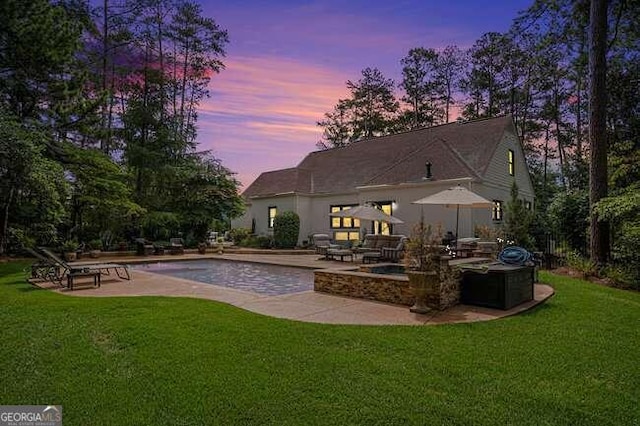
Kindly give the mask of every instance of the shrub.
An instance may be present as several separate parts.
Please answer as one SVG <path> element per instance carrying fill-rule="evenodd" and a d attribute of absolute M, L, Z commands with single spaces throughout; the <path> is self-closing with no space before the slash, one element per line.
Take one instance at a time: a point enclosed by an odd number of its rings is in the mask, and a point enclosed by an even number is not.
<path fill-rule="evenodd" d="M 75 240 L 67 240 L 62 244 L 61 249 L 63 253 L 67 253 L 74 252 L 78 249 L 79 245 L 77 241 Z"/>
<path fill-rule="evenodd" d="M 298 240 L 300 224 L 299 216 L 294 212 L 286 211 L 274 217 L 274 239 L 275 247 L 280 248 L 292 248 L 296 246 Z"/>
<path fill-rule="evenodd" d="M 516 244 L 529 250 L 533 250 L 533 240 L 530 234 L 531 225 L 533 221 L 533 213 L 525 208 L 523 202 L 519 197 L 519 191 L 515 181 L 511 188 L 511 199 L 507 202 L 506 209 L 505 232 L 510 238 L 514 239 Z"/>
<path fill-rule="evenodd" d="M 584 278 L 587 278 L 591 276 L 595 276 L 597 273 L 597 265 L 592 261 L 582 255 L 576 251 L 572 251 L 567 254 L 566 260 L 567 262 L 567 266 L 581 273 Z"/>
<path fill-rule="evenodd" d="M 258 247 L 261 248 L 265 249 L 272 248 L 274 245 L 274 240 L 271 236 L 265 235 L 261 235 L 256 237 L 255 241 L 256 241 Z"/>
<path fill-rule="evenodd" d="M 229 231 L 229 238 L 236 243 L 236 244 L 241 245 L 244 240 L 248 239 L 251 233 L 251 230 L 247 228 L 234 228 Z"/>
<path fill-rule="evenodd" d="M 151 211 L 143 219 L 142 224 L 144 235 L 151 240 L 168 240 L 176 231 L 180 229 L 180 222 L 177 214 L 171 212 Z"/>
<path fill-rule="evenodd" d="M 100 239 L 97 239 L 90 241 L 88 245 L 91 250 L 102 250 L 103 246 L 102 240 Z"/>
<path fill-rule="evenodd" d="M 434 232 L 431 225 L 426 225 L 422 220 L 413 227 L 409 240 L 406 243 L 406 249 L 404 258 L 405 266 L 408 270 L 423 272 L 437 271 L 439 267 L 439 256 L 441 252 L 440 244 L 442 240 L 442 235 L 439 229 Z"/>

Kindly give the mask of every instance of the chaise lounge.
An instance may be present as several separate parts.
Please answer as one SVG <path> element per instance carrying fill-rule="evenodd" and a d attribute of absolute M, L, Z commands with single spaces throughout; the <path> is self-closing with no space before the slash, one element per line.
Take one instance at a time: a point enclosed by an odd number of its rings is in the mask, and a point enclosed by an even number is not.
<path fill-rule="evenodd" d="M 46 256 L 49 260 L 64 270 L 61 276 L 91 271 L 96 271 L 102 274 L 109 275 L 111 270 L 113 270 L 119 278 L 129 280 L 131 279 L 128 266 L 121 264 L 110 263 L 98 264 L 86 264 L 68 263 L 64 261 L 48 249 L 43 247 L 39 247 L 40 252 Z"/>

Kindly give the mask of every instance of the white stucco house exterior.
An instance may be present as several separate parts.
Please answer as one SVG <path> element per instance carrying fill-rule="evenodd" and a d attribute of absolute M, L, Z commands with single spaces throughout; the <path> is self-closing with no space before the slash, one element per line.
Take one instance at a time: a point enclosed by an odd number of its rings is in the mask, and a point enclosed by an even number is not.
<path fill-rule="evenodd" d="M 510 115 L 467 122 L 457 122 L 359 141 L 343 147 L 309 153 L 296 167 L 262 173 L 243 193 L 247 206 L 246 215 L 233 222 L 232 226 L 252 228 L 255 234 L 271 234 L 274 215 L 286 211 L 295 211 L 300 217 L 300 244 L 314 233 L 327 233 L 336 240 L 359 239 L 365 233 L 389 233 L 409 235 L 413 226 L 423 214 L 425 222 L 442 226 L 443 231 L 455 231 L 456 210 L 443 206 L 417 205 L 412 202 L 453 186 L 462 185 L 494 203 L 493 209 L 460 209 L 459 237 L 473 236 L 475 225 L 500 226 L 504 220 L 504 207 L 509 200 L 512 183 L 517 182 L 520 197 L 527 208 L 533 208 L 534 192 L 522 146 Z M 391 227 L 385 224 L 329 217 L 330 212 L 366 203 L 377 206 L 387 213 L 399 218 L 405 222 Z"/>

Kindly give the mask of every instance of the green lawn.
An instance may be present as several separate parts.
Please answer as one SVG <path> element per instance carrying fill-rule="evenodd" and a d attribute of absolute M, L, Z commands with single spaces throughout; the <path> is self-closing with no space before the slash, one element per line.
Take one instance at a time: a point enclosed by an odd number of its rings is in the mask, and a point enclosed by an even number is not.
<path fill-rule="evenodd" d="M 241 424 L 305 425 L 310 424 L 390 424 L 585 425 L 640 425 L 640 295 L 544 273 L 542 279 L 556 288 L 556 295 L 543 306 L 520 316 L 483 323 L 417 327 L 391 326 L 341 326 L 308 324 L 266 317 L 212 301 L 155 297 L 133 298 L 76 298 L 39 290 L 25 283 L 24 263 L 0 265 L 0 404 L 62 404 L 65 425 L 122 424 L 140 425 Z"/>

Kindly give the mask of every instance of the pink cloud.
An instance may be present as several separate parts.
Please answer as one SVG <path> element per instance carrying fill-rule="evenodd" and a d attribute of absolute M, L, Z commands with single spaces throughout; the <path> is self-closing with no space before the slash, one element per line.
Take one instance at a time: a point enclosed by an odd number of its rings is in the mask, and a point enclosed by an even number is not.
<path fill-rule="evenodd" d="M 330 68 L 292 59 L 274 56 L 236 57 L 226 61 L 226 70 L 214 77 L 210 85 L 211 97 L 202 103 L 199 109 L 199 149 L 210 149 L 231 169 L 237 172 L 240 180 L 246 186 L 261 172 L 295 165 L 308 153 L 316 149 L 315 145 L 321 135 L 321 130 L 315 123 L 323 117 L 325 112 L 330 111 L 340 98 L 346 96 L 345 81 L 350 77 Z"/>

